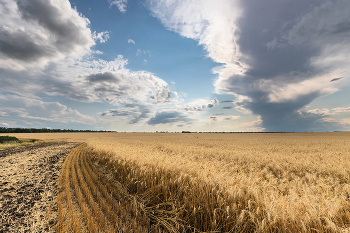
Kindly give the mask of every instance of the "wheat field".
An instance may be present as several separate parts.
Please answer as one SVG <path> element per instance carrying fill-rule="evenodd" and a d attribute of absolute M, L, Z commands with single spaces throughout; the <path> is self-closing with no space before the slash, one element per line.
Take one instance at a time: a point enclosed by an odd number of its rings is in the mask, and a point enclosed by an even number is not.
<path fill-rule="evenodd" d="M 60 176 L 60 193 L 58 198 L 59 216 L 58 228 L 60 232 L 290 232 L 347 232 L 350 225 L 349 190 L 350 178 L 350 133 L 342 132 L 329 133 L 239 134 L 162 134 L 126 133 L 116 134 L 112 137 L 96 138 L 89 138 L 86 143 L 74 150 L 67 158 Z"/>

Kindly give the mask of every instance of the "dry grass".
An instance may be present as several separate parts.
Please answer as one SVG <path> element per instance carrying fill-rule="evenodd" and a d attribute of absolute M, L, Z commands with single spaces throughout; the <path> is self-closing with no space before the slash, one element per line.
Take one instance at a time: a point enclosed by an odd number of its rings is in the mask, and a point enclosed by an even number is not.
<path fill-rule="evenodd" d="M 86 157 L 94 161 L 87 160 L 88 166 L 78 162 L 75 168 L 79 170 L 79 166 L 85 166 L 94 169 L 107 169 L 112 172 L 107 175 L 92 169 L 88 173 L 104 179 L 109 176 L 108 184 L 114 183 L 114 199 L 126 201 L 122 205 L 126 206 L 134 200 L 134 204 L 129 204 L 129 208 L 123 208 L 135 218 L 138 213 L 149 220 L 150 225 L 144 224 L 145 229 L 157 226 L 158 231 L 179 232 L 300 232 L 344 232 L 350 223 L 349 200 L 350 196 L 350 133 L 296 133 L 294 134 L 117 134 L 112 138 L 91 139 L 87 141 L 88 148 L 80 148 Z M 106 220 L 101 220 L 100 229 L 113 226 L 118 230 L 120 226 L 109 221 L 107 211 L 102 211 Z M 103 196 L 99 197 L 90 189 L 98 208 L 103 209 L 102 199 L 109 203 L 112 201 Z M 90 211 L 95 213 L 94 207 L 86 198 L 84 202 Z M 97 179 L 95 185 L 101 194 L 102 181 Z M 69 179 L 71 192 L 76 193 L 73 179 Z M 78 186 L 82 189 L 84 181 L 77 175 Z M 136 224 L 142 225 L 142 221 L 134 218 Z M 96 212 L 93 218 L 99 218 Z M 134 228 L 131 232 L 139 232 Z M 71 176 L 76 173 L 70 171 Z M 85 182 L 90 178 L 85 177 Z M 122 211 L 117 215 L 123 215 Z"/>

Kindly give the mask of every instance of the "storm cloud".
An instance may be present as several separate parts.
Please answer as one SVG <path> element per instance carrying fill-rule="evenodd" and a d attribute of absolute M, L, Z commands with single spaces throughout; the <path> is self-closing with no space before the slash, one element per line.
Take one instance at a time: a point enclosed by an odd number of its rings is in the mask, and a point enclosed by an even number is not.
<path fill-rule="evenodd" d="M 314 116 L 307 116 L 301 112 L 303 108 L 319 97 L 336 92 L 338 88 L 335 84 L 342 81 L 337 77 L 350 73 L 348 62 L 350 58 L 350 16 L 348 12 L 350 8 L 350 1 L 339 0 L 321 1 L 316 0 L 296 1 L 291 0 L 281 1 L 268 0 L 264 1 L 247 0 L 225 1 L 204 0 L 199 5 L 197 1 L 172 1 L 168 0 L 156 1 L 148 0 L 148 6 L 152 12 L 168 29 L 176 32 L 185 37 L 197 40 L 208 53 L 208 55 L 213 61 L 224 64 L 212 70 L 218 75 L 214 83 L 216 94 L 231 94 L 238 97 L 234 102 L 236 109 L 246 114 L 252 113 L 260 117 L 262 127 L 269 131 L 301 131 L 315 128 L 318 121 Z M 317 123 L 310 124 L 311 120 Z"/>

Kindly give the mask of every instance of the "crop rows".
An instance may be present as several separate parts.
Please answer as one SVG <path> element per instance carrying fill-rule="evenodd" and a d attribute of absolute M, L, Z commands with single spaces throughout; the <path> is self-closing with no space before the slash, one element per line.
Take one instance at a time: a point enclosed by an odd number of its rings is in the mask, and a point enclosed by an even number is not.
<path fill-rule="evenodd" d="M 303 134 L 263 135 L 204 135 L 198 134 L 188 135 L 126 134 L 114 138 L 94 139 L 87 142 L 88 147 L 94 150 L 94 161 L 106 167 L 113 173 L 112 177 L 143 203 L 145 211 L 151 220 L 158 219 L 169 232 L 347 232 L 350 228 L 350 189 L 349 134 Z"/>
<path fill-rule="evenodd" d="M 58 201 L 59 221 L 57 227 L 59 232 L 148 232 L 149 225 L 149 220 L 142 215 L 136 216 L 133 203 L 129 201 L 126 195 L 121 193 L 119 189 L 105 178 L 104 174 L 98 171 L 93 164 L 89 155 L 82 145 L 71 152 L 64 163 L 59 182 L 59 192 Z"/>
<path fill-rule="evenodd" d="M 190 135 L 168 135 L 162 136 L 154 134 L 136 135 L 131 134 L 110 138 L 97 138 L 90 140 L 72 152 L 67 158 L 60 177 L 60 194 L 58 198 L 59 215 L 58 232 L 223 232 L 348 232 L 350 224 L 350 147 L 348 134 L 333 134 L 327 138 L 315 134 L 287 135 L 283 137 L 276 135 L 237 135 Z"/>

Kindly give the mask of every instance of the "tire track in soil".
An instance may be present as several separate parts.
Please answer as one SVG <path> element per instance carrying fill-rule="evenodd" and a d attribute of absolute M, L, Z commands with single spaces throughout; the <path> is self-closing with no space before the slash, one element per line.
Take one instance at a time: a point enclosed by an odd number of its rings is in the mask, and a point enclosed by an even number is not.
<path fill-rule="evenodd" d="M 5 232 L 55 232 L 54 226 L 57 224 L 58 217 L 56 199 L 58 191 L 58 180 L 64 160 L 71 150 L 82 143 L 70 143 L 52 143 L 23 147 L 0 150 L 0 233 Z"/>

